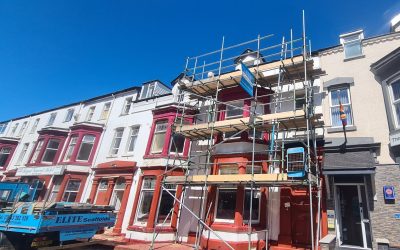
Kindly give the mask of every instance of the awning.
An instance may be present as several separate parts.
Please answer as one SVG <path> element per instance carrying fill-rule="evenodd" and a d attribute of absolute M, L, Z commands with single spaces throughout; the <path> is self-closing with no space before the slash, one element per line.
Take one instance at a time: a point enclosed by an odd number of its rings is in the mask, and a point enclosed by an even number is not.
<path fill-rule="evenodd" d="M 347 151 L 343 153 L 339 152 L 326 152 L 324 156 L 323 170 L 323 174 L 329 175 L 336 174 L 373 174 L 375 171 L 375 160 L 373 154 L 369 151 L 363 150 L 365 151 Z"/>

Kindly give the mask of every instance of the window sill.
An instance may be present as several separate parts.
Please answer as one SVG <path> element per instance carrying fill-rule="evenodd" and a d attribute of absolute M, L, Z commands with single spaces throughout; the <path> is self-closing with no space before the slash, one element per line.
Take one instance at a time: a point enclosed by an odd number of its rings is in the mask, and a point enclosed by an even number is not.
<path fill-rule="evenodd" d="M 107 156 L 105 157 L 107 158 L 117 158 L 117 155 L 109 155 Z"/>
<path fill-rule="evenodd" d="M 363 55 L 353 56 L 355 57 L 345 58 L 343 61 L 345 62 L 354 60 L 358 59 L 365 58 L 365 55 L 361 54 Z"/>
<path fill-rule="evenodd" d="M 121 155 L 121 157 L 132 157 L 135 155 L 133 154 L 123 154 L 125 155 Z"/>
<path fill-rule="evenodd" d="M 332 128 L 327 128 L 327 133 L 339 133 L 343 132 L 343 127 L 330 127 Z M 357 129 L 357 127 L 353 125 L 349 126 L 346 126 L 346 132 L 351 131 L 356 131 Z"/>

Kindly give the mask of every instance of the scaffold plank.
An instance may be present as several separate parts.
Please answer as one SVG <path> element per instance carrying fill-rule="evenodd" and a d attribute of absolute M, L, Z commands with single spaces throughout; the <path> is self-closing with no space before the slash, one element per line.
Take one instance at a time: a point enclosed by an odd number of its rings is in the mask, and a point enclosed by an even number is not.
<path fill-rule="evenodd" d="M 283 173 L 284 174 L 254 174 L 253 180 L 251 174 L 246 174 L 224 175 L 207 175 L 209 176 L 204 175 L 182 176 L 167 176 L 165 180 L 166 183 L 173 183 L 180 184 L 189 183 L 192 185 L 198 184 L 202 184 L 206 182 L 210 184 L 229 184 L 248 183 L 252 181 L 252 180 L 256 183 L 266 183 L 270 182 L 270 183 L 282 181 L 287 181 L 288 179 L 287 174 Z"/>
<path fill-rule="evenodd" d="M 186 125 L 182 125 L 176 124 L 175 132 L 182 134 L 187 137 L 191 138 L 206 137 L 211 135 L 213 129 L 219 132 L 233 132 L 243 130 L 252 126 L 252 122 L 251 122 L 249 117 L 240 118 L 218 121 L 214 123 L 206 123 Z M 269 114 L 262 115 L 255 117 L 255 125 L 257 130 L 262 131 L 266 131 L 271 129 L 274 124 L 281 123 L 288 129 L 293 128 L 297 129 L 300 127 L 306 128 L 306 121 L 305 114 L 304 110 L 295 110 L 297 111 L 292 111 Z M 312 126 L 322 126 L 324 122 L 320 120 L 322 114 L 316 114 L 310 119 Z"/>

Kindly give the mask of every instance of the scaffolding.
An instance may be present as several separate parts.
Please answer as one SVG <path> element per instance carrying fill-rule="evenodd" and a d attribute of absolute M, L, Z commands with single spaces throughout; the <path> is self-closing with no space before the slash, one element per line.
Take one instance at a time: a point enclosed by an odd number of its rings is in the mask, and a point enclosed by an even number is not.
<path fill-rule="evenodd" d="M 278 43 L 273 44 L 274 35 L 259 36 L 255 39 L 227 47 L 223 37 L 221 49 L 187 59 L 184 73 L 178 82 L 181 94 L 178 98 L 176 117 L 172 133 L 190 139 L 192 149 L 195 144 L 206 149 L 185 159 L 177 152 L 169 158 L 163 177 L 161 191 L 170 194 L 179 205 L 178 226 L 184 209 L 197 220 L 197 227 L 194 248 L 199 249 L 204 228 L 213 234 L 230 249 L 234 249 L 227 241 L 209 226 L 206 220 L 213 204 L 207 207 L 208 186 L 241 185 L 250 190 L 250 197 L 261 187 L 266 187 L 270 195 L 281 187 L 299 187 L 308 188 L 310 208 L 310 248 L 314 250 L 318 245 L 320 234 L 321 181 L 318 161 L 316 129 L 323 128 L 322 115 L 315 112 L 314 97 L 314 80 L 324 73 L 316 64 L 310 50 L 311 44 L 306 37 L 304 11 L 303 13 L 301 38 L 294 38 L 292 29 L 287 40 L 283 37 Z M 247 151 L 229 152 L 231 154 L 245 154 L 251 157 L 245 164 L 251 169 L 244 174 L 214 174 L 213 167 L 217 164 L 212 159 L 217 155 L 225 153 L 222 146 L 230 143 L 244 132 L 248 134 L 251 146 Z M 241 63 L 245 64 L 255 77 L 254 96 L 227 101 L 220 96 L 225 90 L 239 88 L 242 75 Z M 304 177 L 299 178 L 288 175 L 289 161 L 287 157 L 287 147 L 294 143 L 304 148 Z M 248 214 L 248 249 L 252 249 L 252 234 L 264 232 L 267 250 L 271 223 L 268 207 L 270 202 L 268 197 L 267 204 L 266 229 L 255 231 L 252 227 L 253 198 L 250 199 Z M 199 214 L 194 213 L 185 203 L 187 187 L 200 187 L 201 192 Z M 165 187 L 171 184 L 182 185 L 183 190 L 180 200 Z M 313 193 L 317 192 L 317 230 L 314 229 Z M 230 119 L 222 119 L 228 110 L 248 113 L 245 117 L 239 115 Z M 268 169 L 260 173 L 255 171 L 255 167 L 263 162 L 268 164 Z M 181 176 L 170 176 L 171 171 L 181 169 L 185 174 Z M 245 106 L 234 104 L 238 101 L 249 104 Z M 152 247 L 157 236 L 154 229 Z M 297 159 L 296 171 L 302 166 Z M 171 143 L 177 148 L 173 135 Z M 266 159 L 259 160 L 261 154 Z M 262 143 L 259 138 L 265 138 Z M 178 239 L 178 229 L 175 237 Z M 193 121 L 188 123 L 186 119 Z"/>

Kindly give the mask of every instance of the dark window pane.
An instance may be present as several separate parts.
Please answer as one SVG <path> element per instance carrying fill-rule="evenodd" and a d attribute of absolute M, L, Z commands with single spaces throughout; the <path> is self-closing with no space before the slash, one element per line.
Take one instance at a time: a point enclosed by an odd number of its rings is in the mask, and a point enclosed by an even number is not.
<path fill-rule="evenodd" d="M 152 200 L 153 196 L 153 191 L 142 191 L 142 196 L 140 206 L 138 210 L 137 217 L 137 221 L 141 221 L 146 222 L 148 218 L 150 210 Z"/>
<path fill-rule="evenodd" d="M 183 151 L 185 139 L 184 135 L 176 134 L 173 136 L 173 140 L 171 140 L 171 153 L 182 153 Z"/>
<path fill-rule="evenodd" d="M 81 146 L 77 159 L 83 161 L 87 161 L 89 159 L 93 145 L 94 144 L 83 143 Z"/>
<path fill-rule="evenodd" d="M 258 220 L 259 214 L 259 197 L 258 199 L 259 191 L 257 190 L 253 190 L 253 199 L 252 197 L 253 202 L 252 207 L 252 220 Z M 250 205 L 251 191 L 246 189 L 245 194 L 244 213 L 243 219 L 246 220 L 250 219 L 249 218 L 250 210 Z"/>
<path fill-rule="evenodd" d="M 219 190 L 218 199 L 218 203 L 216 219 L 223 219 L 232 220 L 234 219 L 236 204 L 236 190 L 226 190 L 221 189 Z"/>
<path fill-rule="evenodd" d="M 163 223 L 166 218 L 169 213 L 168 220 L 165 221 L 168 222 L 171 220 L 171 214 L 169 214 L 174 204 L 174 198 L 169 194 L 165 191 L 164 190 L 161 198 L 161 202 L 159 208 L 159 212 L 158 223 Z M 169 191 L 174 195 L 175 195 L 175 191 Z"/>

